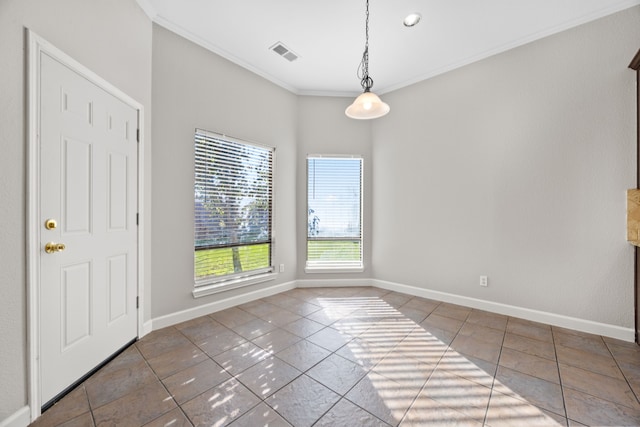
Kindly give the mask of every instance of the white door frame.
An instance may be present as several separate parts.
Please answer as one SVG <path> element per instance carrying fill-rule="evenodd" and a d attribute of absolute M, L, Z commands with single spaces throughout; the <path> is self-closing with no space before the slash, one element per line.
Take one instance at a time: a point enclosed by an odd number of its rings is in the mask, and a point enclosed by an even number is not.
<path fill-rule="evenodd" d="M 41 415 L 40 378 L 40 350 L 39 346 L 40 334 L 39 312 L 40 302 L 40 259 L 42 254 L 39 235 L 42 226 L 39 222 L 40 168 L 40 141 L 39 137 L 40 113 L 40 91 L 41 55 L 45 54 L 54 58 L 94 84 L 138 111 L 139 142 L 138 147 L 137 181 L 138 189 L 137 211 L 139 218 L 143 218 L 144 138 L 143 106 L 139 103 L 52 45 L 27 28 L 28 72 L 27 96 L 28 114 L 28 139 L 27 228 L 27 291 L 28 365 L 28 398 L 32 422 Z M 144 234 L 144 222 L 140 220 L 137 229 L 137 293 L 139 300 L 137 324 L 137 337 L 143 337 L 144 313 L 144 264 L 143 260 Z"/>

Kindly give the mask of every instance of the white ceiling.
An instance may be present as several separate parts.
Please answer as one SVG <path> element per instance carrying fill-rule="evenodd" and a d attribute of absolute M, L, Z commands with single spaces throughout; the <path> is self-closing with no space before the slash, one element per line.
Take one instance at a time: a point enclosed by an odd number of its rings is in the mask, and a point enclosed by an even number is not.
<path fill-rule="evenodd" d="M 297 94 L 324 95 L 353 95 L 362 91 L 356 74 L 364 48 L 365 36 L 365 0 L 136 0 L 154 22 Z M 639 4 L 640 0 L 370 0 L 370 27 L 369 72 L 375 83 L 373 90 L 378 93 L 388 92 L 555 33 Z M 291 63 L 268 48 L 280 41 L 300 57 Z M 422 13 L 422 20 L 416 27 L 403 27 L 403 17 L 412 12 Z"/>

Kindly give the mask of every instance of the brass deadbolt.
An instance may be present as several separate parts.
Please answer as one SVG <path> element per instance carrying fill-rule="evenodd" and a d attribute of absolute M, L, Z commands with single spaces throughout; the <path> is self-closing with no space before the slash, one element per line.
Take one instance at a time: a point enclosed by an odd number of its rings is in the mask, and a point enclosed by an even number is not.
<path fill-rule="evenodd" d="M 52 253 L 64 251 L 66 247 L 64 243 L 60 243 L 49 242 L 45 244 L 45 252 L 50 254 Z"/>
<path fill-rule="evenodd" d="M 52 219 L 47 219 L 45 222 L 45 228 L 48 230 L 52 230 L 56 228 L 57 227 L 57 223 L 56 220 Z"/>

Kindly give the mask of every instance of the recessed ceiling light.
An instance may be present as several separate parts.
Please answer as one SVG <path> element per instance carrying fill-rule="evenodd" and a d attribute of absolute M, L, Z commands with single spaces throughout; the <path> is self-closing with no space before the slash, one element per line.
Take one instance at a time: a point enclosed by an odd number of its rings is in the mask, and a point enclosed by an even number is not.
<path fill-rule="evenodd" d="M 412 27 L 416 25 L 420 22 L 421 18 L 420 14 L 416 12 L 417 13 L 412 13 L 407 16 L 404 20 L 403 22 L 404 26 L 408 27 Z"/>

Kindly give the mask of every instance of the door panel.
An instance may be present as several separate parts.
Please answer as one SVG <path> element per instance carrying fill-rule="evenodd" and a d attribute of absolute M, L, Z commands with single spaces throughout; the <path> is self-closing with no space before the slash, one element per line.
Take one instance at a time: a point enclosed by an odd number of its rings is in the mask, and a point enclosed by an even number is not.
<path fill-rule="evenodd" d="M 137 228 L 135 219 L 137 202 L 137 142 L 135 136 L 138 118 L 138 111 L 105 91 L 70 68 L 43 53 L 41 57 L 40 96 L 40 242 L 42 249 L 40 260 L 40 340 L 41 402 L 46 403 L 75 382 L 137 336 Z M 53 229 L 45 229 L 46 219 L 55 219 L 59 225 Z M 48 254 L 44 249 L 47 243 L 53 243 L 54 252 Z"/>

